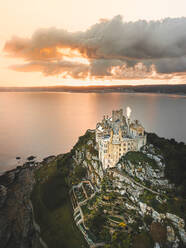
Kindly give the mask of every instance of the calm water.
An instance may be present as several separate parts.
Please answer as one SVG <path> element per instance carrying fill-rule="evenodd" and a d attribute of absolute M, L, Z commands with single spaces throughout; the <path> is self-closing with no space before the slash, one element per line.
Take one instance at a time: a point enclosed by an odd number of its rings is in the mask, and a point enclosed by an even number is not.
<path fill-rule="evenodd" d="M 111 114 L 112 109 L 125 108 L 129 105 L 132 109 L 132 118 L 140 120 L 148 132 L 149 131 L 156 132 L 158 135 L 170 138 L 174 138 L 178 141 L 182 141 L 186 142 L 186 97 L 173 95 L 175 96 L 148 94 L 114 93 L 99 94 L 101 93 L 0 93 L 0 171 L 6 170 L 17 166 L 15 157 L 20 156 L 23 160 L 30 155 L 35 155 L 39 159 L 49 155 L 63 153 L 69 151 L 76 142 L 79 136 L 84 134 L 88 128 L 93 129 L 98 121 L 102 118 L 103 114 Z"/>

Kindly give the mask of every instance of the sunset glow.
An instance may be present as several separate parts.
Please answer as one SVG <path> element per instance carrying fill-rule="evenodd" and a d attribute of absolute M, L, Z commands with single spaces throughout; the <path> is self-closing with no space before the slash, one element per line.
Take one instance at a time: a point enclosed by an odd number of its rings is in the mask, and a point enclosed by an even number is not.
<path fill-rule="evenodd" d="M 186 7 L 186 2 L 182 0 L 174 1 L 163 1 L 157 0 L 156 3 L 145 0 L 140 1 L 132 0 L 100 1 L 96 0 L 90 3 L 84 0 L 76 1 L 71 0 L 67 2 L 55 0 L 47 3 L 42 0 L 31 3 L 27 1 L 19 0 L 24 8 L 23 12 L 11 12 L 15 7 L 13 2 L 9 0 L 4 3 L 1 11 L 2 17 L 1 27 L 2 33 L 0 43 L 2 54 L 0 58 L 0 86 L 37 86 L 60 85 L 118 85 L 159 84 L 186 84 L 186 58 L 185 49 L 186 37 L 185 33 L 186 23 L 186 19 L 183 11 Z M 11 21 L 11 25 L 6 25 L 6 30 L 4 24 Z M 10 13 L 9 17 L 3 13 Z M 42 10 L 45 3 L 45 11 Z M 8 7 L 11 3 L 11 9 Z"/>
<path fill-rule="evenodd" d="M 79 51 L 75 49 L 65 48 L 57 48 L 57 50 L 60 54 L 61 52 L 61 56 L 64 60 L 72 62 L 76 62 L 89 65 L 90 63 L 88 59 L 82 56 L 82 55 Z"/>

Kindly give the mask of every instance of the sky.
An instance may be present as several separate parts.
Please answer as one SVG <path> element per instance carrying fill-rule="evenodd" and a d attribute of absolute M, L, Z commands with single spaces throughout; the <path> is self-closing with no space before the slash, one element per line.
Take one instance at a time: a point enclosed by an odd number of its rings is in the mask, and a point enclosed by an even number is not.
<path fill-rule="evenodd" d="M 186 0 L 180 0 L 67 0 L 13 0 L 6 0 L 1 3 L 0 13 L 1 17 L 0 28 L 0 86 L 43 86 L 66 85 L 101 85 L 130 84 L 134 85 L 143 84 L 171 84 L 186 83 Z"/>

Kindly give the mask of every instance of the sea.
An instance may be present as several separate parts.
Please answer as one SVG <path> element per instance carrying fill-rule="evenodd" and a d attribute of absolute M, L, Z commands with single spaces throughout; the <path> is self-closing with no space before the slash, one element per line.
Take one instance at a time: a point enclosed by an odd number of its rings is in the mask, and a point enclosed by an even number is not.
<path fill-rule="evenodd" d="M 15 168 L 18 164 L 16 157 L 21 157 L 21 163 L 25 162 L 28 156 L 34 155 L 38 161 L 48 156 L 60 154 L 68 152 L 74 146 L 77 141 L 79 136 L 83 135 L 87 129 L 95 129 L 96 123 L 102 120 L 104 114 L 111 116 L 113 110 L 123 108 L 125 113 L 127 105 L 132 109 L 131 119 L 138 119 L 144 127 L 147 132 L 153 132 L 162 137 L 169 138 L 173 138 L 179 142 L 186 142 L 186 96 L 180 95 L 156 94 L 144 93 L 85 93 L 41 92 L 0 92 L 0 173 L 10 169 Z"/>

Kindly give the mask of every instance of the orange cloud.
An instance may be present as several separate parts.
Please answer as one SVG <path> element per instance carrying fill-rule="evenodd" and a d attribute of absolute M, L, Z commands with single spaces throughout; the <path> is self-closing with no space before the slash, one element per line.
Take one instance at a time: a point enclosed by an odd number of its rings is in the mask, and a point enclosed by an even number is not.
<path fill-rule="evenodd" d="M 185 77 L 186 69 L 186 35 L 184 31 L 186 27 L 186 18 L 166 19 L 159 21 L 140 21 L 127 23 L 122 21 L 121 16 L 117 16 L 110 20 L 102 20 L 83 32 L 70 32 L 63 30 L 53 28 L 47 29 L 41 29 L 35 32 L 30 39 L 15 37 L 5 43 L 4 50 L 9 57 L 22 58 L 26 64 L 10 66 L 14 70 L 23 72 L 32 71 L 42 72 L 45 76 L 52 75 L 61 75 L 61 77 L 84 78 L 88 77 L 93 79 L 97 78 L 126 80 L 127 79 L 171 79 L 174 77 Z"/>

